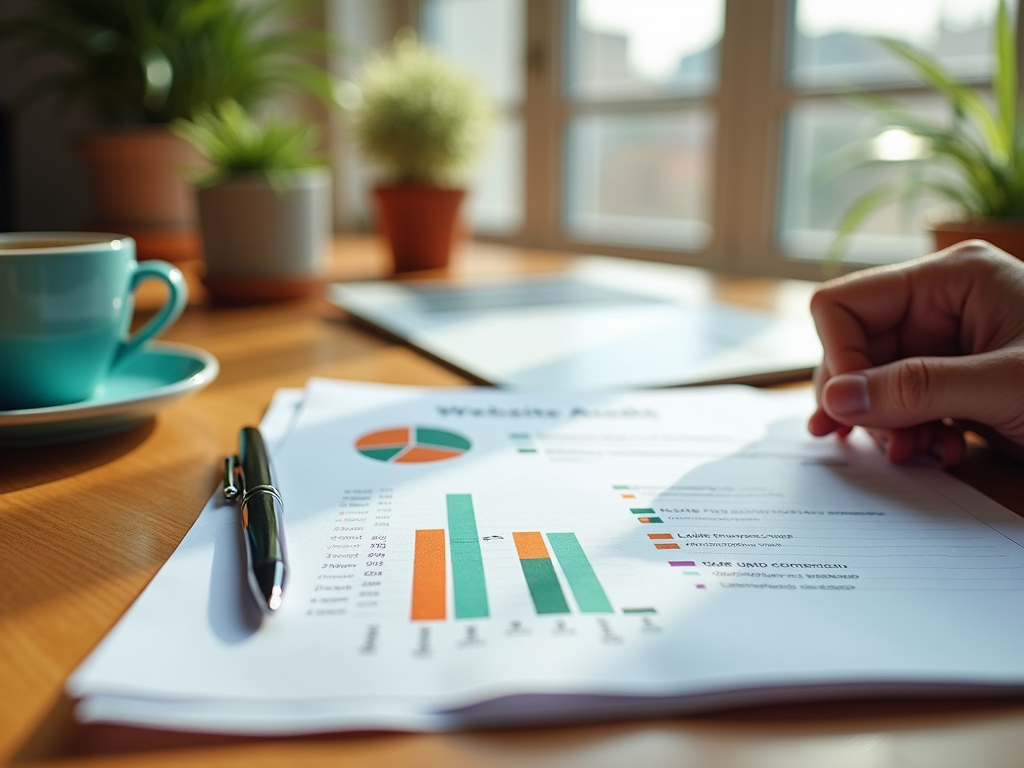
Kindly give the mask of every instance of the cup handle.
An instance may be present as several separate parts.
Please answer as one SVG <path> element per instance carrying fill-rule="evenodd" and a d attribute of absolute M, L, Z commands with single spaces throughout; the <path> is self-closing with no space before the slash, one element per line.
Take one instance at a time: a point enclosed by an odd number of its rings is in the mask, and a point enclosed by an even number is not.
<path fill-rule="evenodd" d="M 166 283 L 169 293 L 168 298 L 158 313 L 133 334 L 120 343 L 114 358 L 114 365 L 121 363 L 135 352 L 147 341 L 161 333 L 180 316 L 188 301 L 188 289 L 183 274 L 178 268 L 167 262 L 156 260 L 149 260 L 138 264 L 132 276 L 129 293 L 133 295 L 142 282 L 153 277 Z"/>

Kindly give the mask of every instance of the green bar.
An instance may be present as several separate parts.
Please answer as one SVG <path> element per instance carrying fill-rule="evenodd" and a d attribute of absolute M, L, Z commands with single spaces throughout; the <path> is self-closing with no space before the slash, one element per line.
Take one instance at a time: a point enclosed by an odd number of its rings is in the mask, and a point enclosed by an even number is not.
<path fill-rule="evenodd" d="M 569 613 L 569 608 L 557 578 L 552 561 L 548 558 L 520 559 L 521 566 L 529 588 L 536 610 L 538 614 L 548 614 Z"/>
<path fill-rule="evenodd" d="M 652 614 L 656 613 L 656 609 L 649 607 L 642 608 L 624 608 L 623 611 L 624 614 Z"/>
<path fill-rule="evenodd" d="M 656 513 L 653 508 L 630 508 L 631 513 L 635 515 L 655 515 Z"/>
<path fill-rule="evenodd" d="M 467 494 L 448 494 L 447 499 L 447 511 L 451 556 L 455 611 L 456 618 L 480 618 L 489 616 L 489 610 L 481 551 L 471 496 Z"/>
<path fill-rule="evenodd" d="M 612 485 L 613 489 L 620 490 L 627 490 L 631 487 L 627 485 Z"/>
<path fill-rule="evenodd" d="M 548 533 L 547 537 L 553 551 L 560 564 L 579 607 L 583 613 L 614 613 L 613 609 L 584 551 L 573 533 Z"/>
<path fill-rule="evenodd" d="M 537 453 L 537 450 L 533 448 L 519 448 L 518 451 L 520 453 L 529 453 L 533 454 Z"/>

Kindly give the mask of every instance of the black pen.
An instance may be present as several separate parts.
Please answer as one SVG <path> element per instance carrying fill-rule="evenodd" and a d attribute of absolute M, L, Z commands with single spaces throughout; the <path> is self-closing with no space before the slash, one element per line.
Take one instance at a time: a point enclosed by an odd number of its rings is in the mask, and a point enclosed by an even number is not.
<path fill-rule="evenodd" d="M 283 500 L 272 482 L 269 458 L 262 436 L 256 427 L 244 427 L 239 433 L 239 453 L 225 458 L 224 496 L 230 500 L 240 499 L 239 504 L 246 541 L 248 582 L 255 600 L 265 613 L 271 614 L 281 607 L 287 570 L 283 523 Z"/>

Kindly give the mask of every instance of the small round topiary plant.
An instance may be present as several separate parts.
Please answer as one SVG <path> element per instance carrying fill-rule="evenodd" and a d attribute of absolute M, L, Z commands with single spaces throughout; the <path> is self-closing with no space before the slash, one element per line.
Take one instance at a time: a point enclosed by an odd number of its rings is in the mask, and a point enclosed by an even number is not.
<path fill-rule="evenodd" d="M 493 121 L 493 107 L 481 88 L 472 77 L 458 69 L 440 54 L 424 46 L 413 36 L 398 37 L 389 51 L 376 54 L 367 62 L 357 82 L 361 92 L 361 104 L 354 110 L 353 121 L 356 141 L 367 158 L 381 166 L 395 184 L 442 185 L 452 182 L 476 160 L 485 146 Z"/>

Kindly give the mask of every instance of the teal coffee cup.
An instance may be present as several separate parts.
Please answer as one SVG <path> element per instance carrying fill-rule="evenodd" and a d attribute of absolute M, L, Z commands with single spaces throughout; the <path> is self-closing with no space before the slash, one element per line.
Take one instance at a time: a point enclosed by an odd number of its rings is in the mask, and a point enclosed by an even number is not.
<path fill-rule="evenodd" d="M 115 367 L 141 350 L 146 341 L 160 334 L 180 316 L 189 295 L 181 271 L 163 261 L 136 262 L 133 238 L 105 233 L 64 232 L 0 234 L 0 411 L 48 407 L 84 401 L 101 395 L 104 380 Z M 136 288 L 148 278 L 165 282 L 169 294 L 162 308 L 141 328 L 129 336 Z"/>

